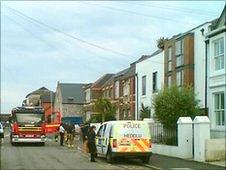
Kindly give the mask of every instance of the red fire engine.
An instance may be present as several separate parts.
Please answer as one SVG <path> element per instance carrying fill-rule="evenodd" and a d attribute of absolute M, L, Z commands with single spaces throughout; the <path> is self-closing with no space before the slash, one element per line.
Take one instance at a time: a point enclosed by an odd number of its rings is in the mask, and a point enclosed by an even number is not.
<path fill-rule="evenodd" d="M 17 107 L 12 110 L 11 121 L 10 141 L 12 145 L 13 145 L 20 142 L 26 142 L 39 143 L 43 145 L 45 144 L 46 136 L 46 127 L 45 129 L 46 124 L 44 118 L 44 113 L 42 108 L 40 107 Z"/>

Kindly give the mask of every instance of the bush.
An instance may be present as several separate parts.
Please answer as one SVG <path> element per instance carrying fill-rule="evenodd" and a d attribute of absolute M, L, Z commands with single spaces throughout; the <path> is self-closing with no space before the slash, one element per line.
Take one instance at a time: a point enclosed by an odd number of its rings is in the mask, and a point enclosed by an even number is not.
<path fill-rule="evenodd" d="M 171 86 L 170 88 L 166 88 L 160 91 L 155 97 L 153 101 L 153 104 L 155 112 L 155 118 L 163 124 L 165 128 L 170 128 L 175 129 L 175 128 L 177 124 L 176 123 L 179 117 L 188 116 L 192 117 L 193 118 L 197 115 L 198 115 L 200 110 L 198 105 L 199 101 L 195 99 L 195 94 L 192 88 L 190 87 L 183 87 Z"/>
<path fill-rule="evenodd" d="M 150 118 L 150 112 L 151 112 L 149 107 L 146 106 L 146 108 L 142 102 L 140 113 L 140 117 L 142 121 L 144 118 Z"/>

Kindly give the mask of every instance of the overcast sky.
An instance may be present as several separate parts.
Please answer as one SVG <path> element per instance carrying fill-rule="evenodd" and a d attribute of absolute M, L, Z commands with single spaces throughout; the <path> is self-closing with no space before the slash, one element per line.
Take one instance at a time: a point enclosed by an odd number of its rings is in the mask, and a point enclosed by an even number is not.
<path fill-rule="evenodd" d="M 172 2 L 162 1 L 158 2 L 152 1 L 129 2 L 125 1 L 121 2 L 114 1 L 106 2 L 91 1 L 81 2 L 67 2 L 59 1 L 39 2 L 35 1 L 25 2 L 24 1 L 10 2 L 1 2 L 1 113 L 9 113 L 12 107 L 20 106 L 27 93 L 44 86 L 55 92 L 57 81 L 68 83 L 86 83 L 93 82 L 105 73 L 115 73 L 127 67 L 136 60 L 143 54 L 152 54 L 156 49 L 156 40 L 160 37 L 170 37 L 179 33 L 184 32 L 205 22 L 217 18 L 221 13 L 224 6 L 224 2 L 207 2 L 203 1 L 197 2 L 176 1 Z M 104 49 L 97 48 L 86 43 L 90 43 Z M 121 53 L 126 55 L 116 54 Z M 42 25 L 38 24 L 40 21 Z"/>

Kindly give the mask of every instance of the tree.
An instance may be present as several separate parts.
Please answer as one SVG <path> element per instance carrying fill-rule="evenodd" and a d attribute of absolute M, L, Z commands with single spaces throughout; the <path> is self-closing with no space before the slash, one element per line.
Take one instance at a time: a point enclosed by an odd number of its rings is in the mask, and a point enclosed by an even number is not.
<path fill-rule="evenodd" d="M 102 118 L 102 122 L 111 120 L 115 120 L 116 106 L 111 103 L 108 99 L 104 98 L 99 98 L 95 103 L 94 107 L 94 111 L 100 113 L 100 114 Z"/>
<path fill-rule="evenodd" d="M 143 121 L 143 118 L 149 118 L 150 116 L 150 112 L 151 112 L 149 107 L 147 105 L 146 108 L 142 102 L 140 113 L 141 113 L 140 116 L 140 117 Z"/>
<path fill-rule="evenodd" d="M 197 115 L 199 115 L 200 110 L 198 105 L 199 101 L 197 99 L 196 101 L 196 96 L 192 87 L 183 87 L 171 86 L 171 87 L 161 90 L 155 97 L 153 101 L 153 104 L 155 112 L 155 118 L 161 122 L 166 128 L 170 128 L 172 129 L 176 127 L 176 123 L 179 117 L 185 116 L 189 116 L 193 118 Z"/>

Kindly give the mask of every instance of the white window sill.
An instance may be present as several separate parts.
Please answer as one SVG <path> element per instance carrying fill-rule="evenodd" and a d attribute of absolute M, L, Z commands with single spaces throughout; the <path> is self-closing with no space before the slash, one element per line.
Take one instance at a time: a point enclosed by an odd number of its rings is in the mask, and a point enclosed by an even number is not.
<path fill-rule="evenodd" d="M 141 98 L 146 98 L 147 96 L 146 95 L 142 95 Z"/>

